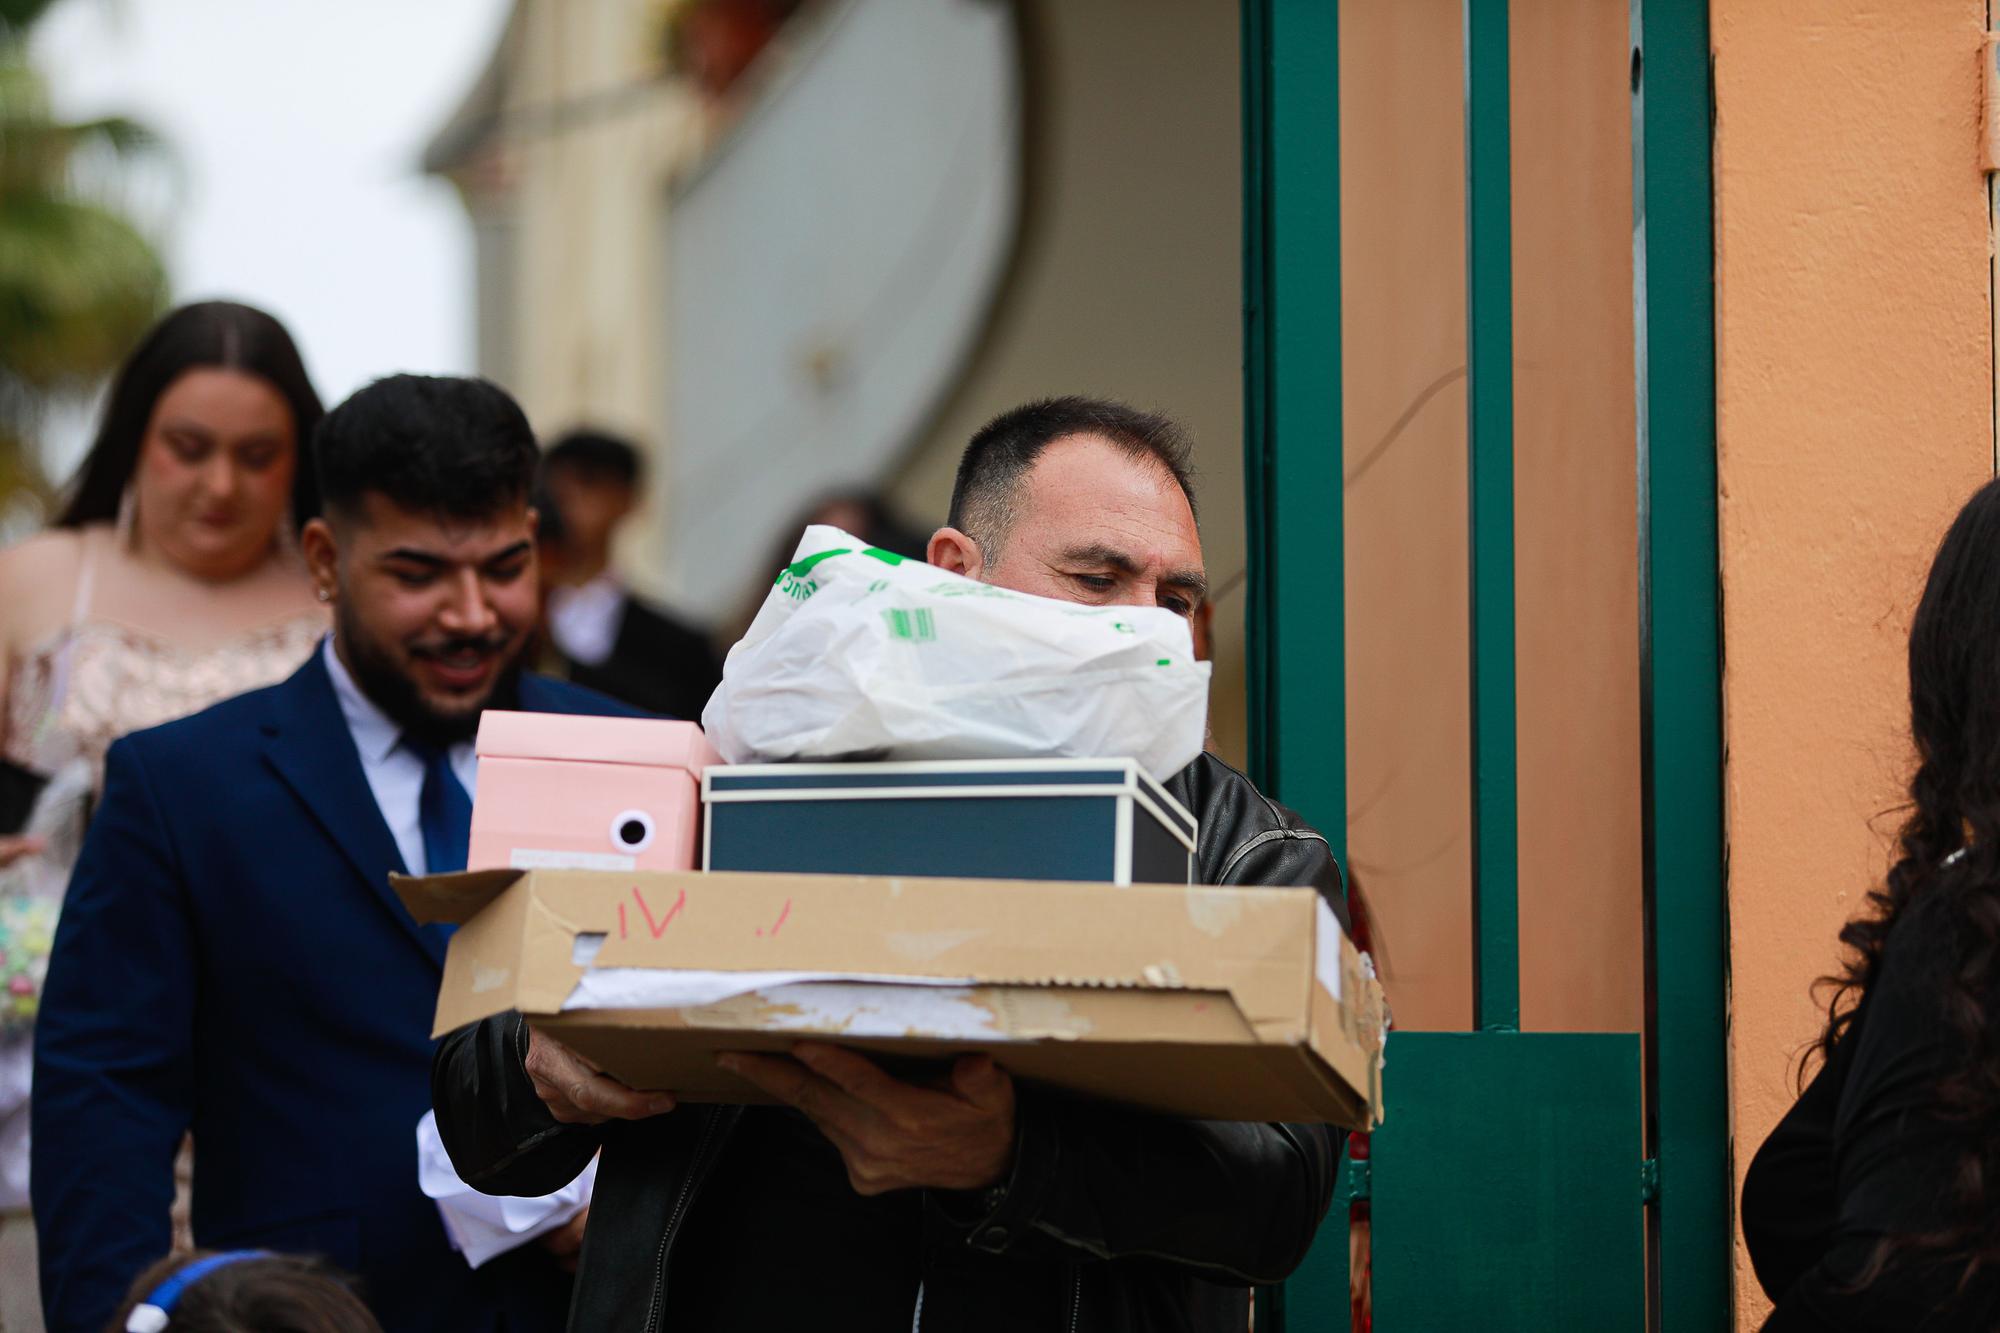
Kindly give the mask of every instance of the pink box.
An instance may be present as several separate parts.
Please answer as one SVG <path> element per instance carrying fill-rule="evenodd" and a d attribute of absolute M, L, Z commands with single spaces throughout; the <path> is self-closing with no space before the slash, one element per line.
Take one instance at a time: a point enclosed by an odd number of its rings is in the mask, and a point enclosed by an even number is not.
<path fill-rule="evenodd" d="M 688 870 L 698 865 L 699 793 L 702 770 L 722 761 L 696 724 L 672 721 L 488 710 L 483 716 L 475 745 L 480 759 L 469 846 L 469 868 L 572 868 L 606 870 Z"/>

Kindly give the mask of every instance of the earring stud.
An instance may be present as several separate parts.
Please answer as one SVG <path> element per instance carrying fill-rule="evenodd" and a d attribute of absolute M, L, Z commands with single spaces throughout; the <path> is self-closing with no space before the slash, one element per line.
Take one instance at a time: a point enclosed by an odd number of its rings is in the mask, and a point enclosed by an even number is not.
<path fill-rule="evenodd" d="M 316 595 L 319 602 L 324 603 L 330 603 L 332 599 L 332 595 L 329 589 L 323 586 L 316 587 Z"/>

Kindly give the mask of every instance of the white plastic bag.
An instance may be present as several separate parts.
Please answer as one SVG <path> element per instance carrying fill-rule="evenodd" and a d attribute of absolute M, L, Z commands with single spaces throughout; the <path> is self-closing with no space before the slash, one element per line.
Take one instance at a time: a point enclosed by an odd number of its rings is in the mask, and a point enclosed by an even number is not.
<path fill-rule="evenodd" d="M 1129 757 L 1163 780 L 1196 758 L 1204 743 L 1210 666 L 1194 660 L 1188 621 L 1163 607 L 1087 606 L 1000 589 L 876 549 L 832 526 L 808 527 L 791 564 L 779 577 L 745 636 L 728 654 L 723 679 L 701 719 L 709 739 L 730 763 L 825 759 L 983 759 L 1037 757 Z"/>

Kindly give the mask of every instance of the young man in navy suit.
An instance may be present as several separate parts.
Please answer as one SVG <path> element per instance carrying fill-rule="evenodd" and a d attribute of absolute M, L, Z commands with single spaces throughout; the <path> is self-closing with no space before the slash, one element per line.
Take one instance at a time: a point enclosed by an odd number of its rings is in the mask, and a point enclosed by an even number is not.
<path fill-rule="evenodd" d="M 185 1133 L 194 1133 L 193 1233 L 199 1246 L 317 1253 L 361 1277 L 366 1297 L 390 1332 L 539 1333 L 562 1326 L 570 1285 L 556 1254 L 532 1244 L 473 1270 L 450 1248 L 435 1206 L 418 1189 L 415 1125 L 429 1105 L 430 1027 L 447 931 L 415 924 L 391 892 L 387 876 L 463 868 L 476 769 L 472 741 L 483 708 L 599 714 L 631 711 L 578 687 L 522 673 L 518 661 L 536 617 L 535 517 L 527 501 L 538 457 L 530 425 L 508 395 L 485 381 L 397 376 L 367 386 L 324 419 L 313 445 L 325 513 L 305 526 L 301 545 L 320 597 L 333 606 L 334 632 L 290 680 L 116 743 L 108 757 L 105 790 L 62 914 L 37 1026 L 32 1173 L 45 1308 L 52 1333 L 102 1329 L 135 1274 L 168 1251 L 174 1156 Z"/>

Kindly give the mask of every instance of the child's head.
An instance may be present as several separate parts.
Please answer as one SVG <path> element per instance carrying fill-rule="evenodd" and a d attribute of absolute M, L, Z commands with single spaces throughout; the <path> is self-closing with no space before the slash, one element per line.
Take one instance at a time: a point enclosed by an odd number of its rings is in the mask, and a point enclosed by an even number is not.
<path fill-rule="evenodd" d="M 342 1276 L 316 1259 L 257 1251 L 199 1252 L 173 1255 L 151 1267 L 137 1279 L 108 1333 L 382 1333 L 379 1324 Z"/>

